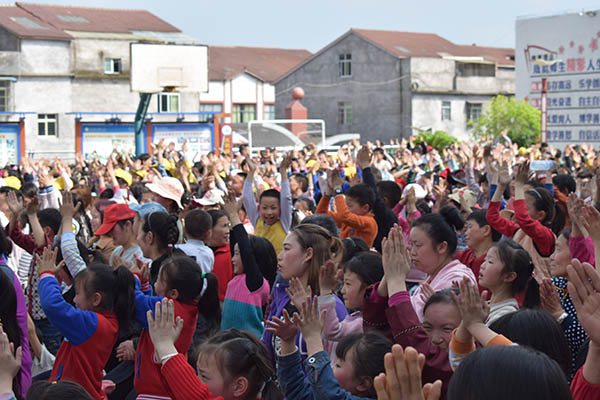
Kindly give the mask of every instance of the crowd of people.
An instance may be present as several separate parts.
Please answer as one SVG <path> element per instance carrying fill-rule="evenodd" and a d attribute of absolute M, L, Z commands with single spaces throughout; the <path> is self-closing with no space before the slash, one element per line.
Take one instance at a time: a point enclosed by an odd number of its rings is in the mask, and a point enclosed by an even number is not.
<path fill-rule="evenodd" d="M 563 151 L 544 144 L 521 149 L 504 136 L 490 144 L 462 143 L 438 149 L 417 138 L 361 144 L 356 139 L 332 154 L 313 145 L 287 152 L 267 148 L 253 155 L 245 144 L 229 155 L 218 148 L 194 161 L 186 158 L 186 144 L 158 142 L 138 158 L 115 149 L 107 161 L 76 156 L 75 162 L 26 158 L 1 170 L 0 187 L 0 368 L 0 399 L 284 399 L 292 400 L 377 398 L 382 400 L 481 399 L 600 399 L 600 273 L 594 266 L 600 254 L 600 153 L 590 145 L 567 146 Z"/>

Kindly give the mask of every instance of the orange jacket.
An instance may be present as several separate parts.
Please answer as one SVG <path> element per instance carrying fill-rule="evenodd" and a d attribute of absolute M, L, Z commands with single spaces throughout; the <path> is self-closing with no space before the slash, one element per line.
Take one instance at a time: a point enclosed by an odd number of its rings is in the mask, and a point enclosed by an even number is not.
<path fill-rule="evenodd" d="M 337 225 L 340 229 L 340 237 L 343 239 L 349 237 L 353 237 L 357 236 L 362 238 L 371 248 L 377 235 L 378 227 L 373 215 L 369 213 L 365 215 L 358 215 L 349 211 L 343 195 L 339 195 L 335 197 L 335 213 L 328 210 L 330 201 L 330 197 L 323 195 L 319 203 L 315 213 L 327 214 L 334 218 Z"/>

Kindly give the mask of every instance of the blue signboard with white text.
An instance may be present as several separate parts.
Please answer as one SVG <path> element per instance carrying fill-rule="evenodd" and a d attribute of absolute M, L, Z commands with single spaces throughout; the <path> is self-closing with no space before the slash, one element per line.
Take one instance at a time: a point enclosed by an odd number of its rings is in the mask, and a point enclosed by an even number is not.
<path fill-rule="evenodd" d="M 88 159 L 97 156 L 103 160 L 107 159 L 114 150 L 121 152 L 126 152 L 131 154 L 135 154 L 134 124 L 109 124 L 83 123 L 81 127 L 82 134 L 81 147 L 82 154 Z M 145 126 L 143 133 L 145 139 Z"/>
<path fill-rule="evenodd" d="M 214 146 L 214 124 L 183 123 L 177 124 L 152 124 L 152 142 L 155 144 L 164 139 L 165 145 L 174 144 L 175 149 L 179 151 L 184 143 L 186 144 L 186 158 L 192 162 L 198 160 L 200 156 L 213 150 Z"/>
<path fill-rule="evenodd" d="M 20 146 L 20 141 L 19 134 L 20 128 L 18 123 L 8 123 L 6 124 L 0 124 L 0 165 L 13 164 L 19 164 Z"/>

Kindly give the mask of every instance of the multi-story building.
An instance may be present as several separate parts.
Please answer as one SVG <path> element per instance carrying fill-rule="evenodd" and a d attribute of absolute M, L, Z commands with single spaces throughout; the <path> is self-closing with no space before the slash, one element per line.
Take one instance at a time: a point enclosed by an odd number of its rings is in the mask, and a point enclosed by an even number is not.
<path fill-rule="evenodd" d="M 487 102 L 496 94 L 515 95 L 514 49 L 457 45 L 435 34 L 352 29 L 276 80 L 276 118 L 283 118 L 285 104 L 289 101 L 291 91 L 298 86 L 304 88 L 305 96 L 302 101 L 308 110 L 308 118 L 325 119 L 328 135 L 359 132 L 363 138 L 371 140 L 405 137 L 423 130 L 443 130 L 455 136 L 465 137 L 469 129 L 468 121 L 478 118 Z"/>

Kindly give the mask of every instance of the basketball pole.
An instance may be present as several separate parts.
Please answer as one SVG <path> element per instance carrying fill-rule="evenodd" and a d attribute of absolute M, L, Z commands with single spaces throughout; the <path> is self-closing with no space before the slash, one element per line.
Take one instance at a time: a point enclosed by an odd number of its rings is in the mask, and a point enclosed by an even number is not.
<path fill-rule="evenodd" d="M 136 113 L 135 118 L 134 124 L 135 134 L 135 147 L 136 157 L 138 157 L 142 154 L 146 152 L 144 145 L 144 138 L 142 134 L 142 129 L 147 112 L 150 101 L 152 97 L 152 93 L 140 93 L 140 99 Z"/>

